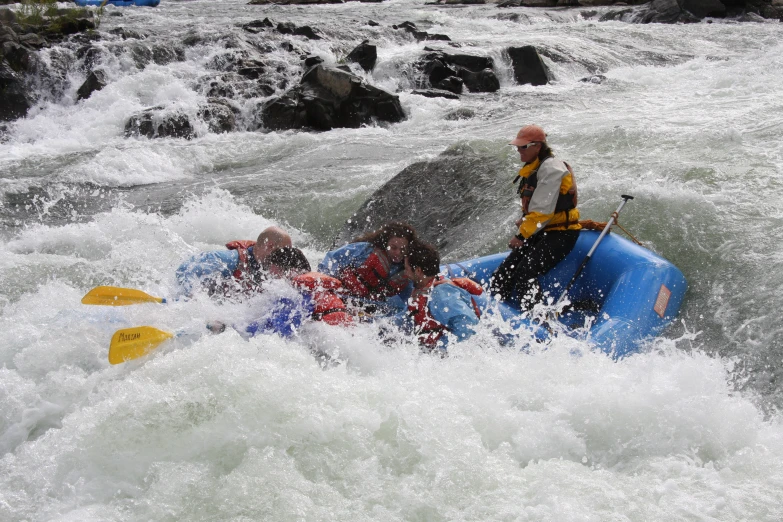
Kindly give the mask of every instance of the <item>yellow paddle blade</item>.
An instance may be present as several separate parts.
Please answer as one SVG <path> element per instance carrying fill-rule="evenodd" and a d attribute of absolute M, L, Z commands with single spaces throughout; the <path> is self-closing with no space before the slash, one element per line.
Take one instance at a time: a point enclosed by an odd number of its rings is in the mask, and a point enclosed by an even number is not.
<path fill-rule="evenodd" d="M 114 333 L 111 342 L 108 355 L 109 362 L 112 364 L 118 364 L 126 361 L 135 359 L 143 356 L 150 352 L 163 342 L 170 338 L 174 337 L 174 334 L 167 332 L 148 326 L 137 327 L 119 330 Z"/>
<path fill-rule="evenodd" d="M 122 306 L 151 302 L 164 303 L 165 299 L 149 295 L 142 291 L 134 289 L 108 286 L 99 286 L 89 291 L 81 300 L 82 304 L 95 305 Z"/>

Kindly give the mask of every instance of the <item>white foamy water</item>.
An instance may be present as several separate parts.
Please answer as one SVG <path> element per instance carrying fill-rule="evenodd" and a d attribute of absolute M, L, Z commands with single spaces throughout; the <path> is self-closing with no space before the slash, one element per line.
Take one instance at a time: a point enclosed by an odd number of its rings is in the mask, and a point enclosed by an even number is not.
<path fill-rule="evenodd" d="M 12 126 L 0 149 L 3 227 L 0 242 L 0 520 L 780 520 L 783 516 L 783 428 L 780 416 L 781 310 L 781 171 L 780 24 L 629 25 L 585 20 L 577 10 L 554 11 L 485 7 L 437 8 L 415 1 L 301 7 L 249 6 L 239 2 L 165 2 L 156 9 L 122 9 L 123 17 L 104 17 L 101 32 L 120 26 L 150 33 L 145 42 L 178 44 L 189 31 L 205 35 L 205 42 L 185 50 L 186 61 L 137 69 L 127 54 L 114 55 L 103 64 L 112 83 L 86 101 L 73 102 L 84 73 L 74 69 L 63 99 L 48 100 Z M 523 123 L 542 123 L 556 152 L 576 167 L 583 216 L 604 221 L 624 192 L 635 196 L 620 220 L 649 247 L 680 266 L 691 285 L 679 321 L 640 353 L 616 362 L 569 337 L 527 350 L 523 338 L 513 347 L 498 346 L 487 323 L 471 341 L 453 346 L 449 358 L 422 356 L 411 342 L 382 343 L 373 324 L 346 331 L 312 324 L 291 341 L 268 335 L 246 341 L 234 332 L 207 335 L 205 320 L 250 321 L 265 302 L 221 307 L 206 300 L 118 308 L 86 307 L 79 300 L 92 287 L 103 284 L 138 288 L 156 296 L 175 296 L 174 269 L 188 256 L 276 224 L 287 228 L 315 265 L 344 221 L 373 191 L 405 167 L 463 141 L 507 158 L 509 182 L 518 166 L 507 141 Z M 216 55 L 250 45 L 240 24 L 263 17 L 316 27 L 325 40 L 267 35 L 269 44 L 291 41 L 303 52 L 338 61 L 365 37 L 378 44 L 379 62 L 368 80 L 390 90 L 411 88 L 403 72 L 427 46 L 495 57 L 502 86 L 499 93 L 466 95 L 458 101 L 399 94 L 409 119 L 396 125 L 313 133 L 237 132 L 218 136 L 198 127 L 195 140 L 123 138 L 124 124 L 131 115 L 155 104 L 194 115 L 205 98 L 195 87 Z M 113 367 L 107 361 L 108 342 L 115 330 L 141 324 L 184 334 L 145 358 Z M 569 60 L 546 60 L 558 80 L 544 87 L 515 86 L 502 49 L 531 43 Z M 390 25 L 407 20 L 432 33 L 448 34 L 460 49 L 437 42 L 417 43 Z M 274 51 L 273 60 L 290 62 L 292 82 L 298 78 L 298 56 Z M 503 223 L 487 222 L 487 234 L 504 241 Z M 578 80 L 598 71 L 608 79 L 598 86 Z M 333 363 L 325 366 L 309 352 L 315 348 L 331 355 Z M 472 109 L 472 119 L 445 119 L 456 109 Z M 122 41 L 108 36 L 96 45 L 111 47 Z M 250 119 L 255 98 L 240 107 Z"/>

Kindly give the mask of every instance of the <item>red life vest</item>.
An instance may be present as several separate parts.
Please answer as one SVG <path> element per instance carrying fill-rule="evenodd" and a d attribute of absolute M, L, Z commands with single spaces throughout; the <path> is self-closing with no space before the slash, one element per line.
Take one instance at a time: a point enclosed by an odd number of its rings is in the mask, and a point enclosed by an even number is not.
<path fill-rule="evenodd" d="M 261 291 L 259 280 L 256 273 L 258 269 L 251 256 L 249 248 L 255 245 L 255 241 L 249 240 L 235 240 L 226 244 L 226 248 L 230 250 L 237 250 L 239 257 L 237 267 L 232 271 L 233 281 L 224 281 L 216 285 L 210 290 L 210 294 L 220 293 L 225 297 L 231 297 L 240 294 L 250 294 Z"/>
<path fill-rule="evenodd" d="M 341 271 L 340 278 L 344 287 L 351 295 L 359 297 L 382 300 L 400 293 L 408 286 L 409 280 L 402 270 L 390 278 L 390 262 L 385 252 L 381 248 L 376 248 L 359 267 L 347 267 Z"/>
<path fill-rule="evenodd" d="M 249 248 L 255 245 L 256 242 L 252 240 L 234 240 L 225 245 L 228 250 L 237 250 L 239 255 L 239 261 L 237 267 L 233 272 L 233 276 L 238 282 L 243 283 L 247 276 L 249 267 Z"/>
<path fill-rule="evenodd" d="M 315 272 L 309 272 L 295 277 L 292 281 L 294 287 L 309 291 L 315 304 L 312 316 L 314 320 L 319 320 L 331 325 L 347 326 L 353 323 L 353 317 L 347 313 L 345 303 L 335 292 L 342 288 L 342 283 L 337 279 L 327 275 Z"/>
<path fill-rule="evenodd" d="M 477 283 L 468 278 L 456 278 L 450 279 L 433 280 L 425 288 L 415 289 L 409 301 L 408 311 L 414 322 L 414 330 L 421 344 L 430 348 L 434 347 L 448 328 L 432 317 L 428 305 L 432 288 L 441 284 L 453 284 L 467 291 L 473 295 L 479 295 L 483 293 L 483 288 Z M 481 312 L 475 300 L 471 298 L 473 310 L 477 317 L 481 318 Z"/>

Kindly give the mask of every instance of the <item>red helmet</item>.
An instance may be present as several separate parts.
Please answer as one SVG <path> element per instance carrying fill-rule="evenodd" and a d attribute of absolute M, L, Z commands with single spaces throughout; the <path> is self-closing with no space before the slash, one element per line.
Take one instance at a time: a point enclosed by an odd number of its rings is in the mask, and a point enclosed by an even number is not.
<path fill-rule="evenodd" d="M 525 145 L 529 143 L 536 142 L 542 143 L 546 142 L 546 134 L 541 126 L 535 125 L 527 125 L 520 130 L 514 140 L 509 143 L 510 145 L 517 146 Z"/>

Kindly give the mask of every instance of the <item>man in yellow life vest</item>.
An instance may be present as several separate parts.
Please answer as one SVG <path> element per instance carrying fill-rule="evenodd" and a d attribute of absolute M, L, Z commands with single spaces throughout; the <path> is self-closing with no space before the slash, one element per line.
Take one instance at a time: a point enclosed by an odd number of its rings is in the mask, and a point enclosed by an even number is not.
<path fill-rule="evenodd" d="M 521 199 L 522 217 L 517 221 L 518 233 L 509 241 L 510 253 L 494 273 L 491 282 L 491 291 L 505 301 L 522 309 L 530 309 L 541 297 L 537 277 L 549 271 L 569 254 L 577 241 L 580 228 L 576 182 L 572 169 L 567 163 L 555 158 L 553 152 L 547 143 L 547 135 L 539 125 L 526 125 L 509 144 L 516 147 L 523 165 L 513 183 L 519 183 L 518 192 Z"/>

